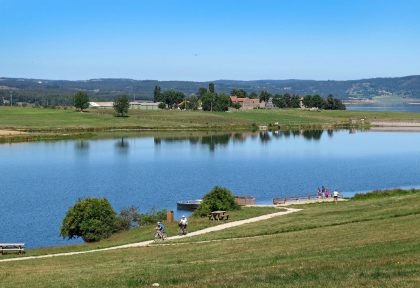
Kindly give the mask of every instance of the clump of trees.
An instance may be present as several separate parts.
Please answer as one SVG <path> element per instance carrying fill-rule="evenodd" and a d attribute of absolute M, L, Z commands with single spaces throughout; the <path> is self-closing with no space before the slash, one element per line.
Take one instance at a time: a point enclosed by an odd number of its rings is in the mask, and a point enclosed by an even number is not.
<path fill-rule="evenodd" d="M 73 99 L 74 105 L 76 109 L 82 112 L 89 107 L 89 97 L 87 93 L 80 91 L 79 91 L 74 94 Z"/>
<path fill-rule="evenodd" d="M 113 107 L 118 117 L 123 117 L 128 115 L 129 104 L 129 100 L 127 96 L 125 95 L 120 95 L 115 99 L 113 103 Z"/>
<path fill-rule="evenodd" d="M 273 105 L 274 105 L 279 108 L 300 108 L 300 99 L 301 97 L 297 95 L 291 95 L 287 93 L 283 95 L 278 95 L 276 94 L 273 98 Z"/>
<path fill-rule="evenodd" d="M 155 93 L 154 98 L 155 96 L 155 101 L 158 102 L 164 103 L 164 107 L 163 105 L 160 107 L 172 109 L 177 107 L 178 104 L 182 102 L 185 98 L 185 94 L 179 91 L 172 90 L 168 90 L 161 93 L 159 88 L 159 93 L 157 93 L 155 88 Z"/>
<path fill-rule="evenodd" d="M 117 217 L 108 200 L 105 198 L 100 199 L 96 198 L 88 198 L 84 199 L 79 199 L 74 206 L 68 210 L 62 224 L 60 231 L 60 235 L 64 238 L 72 239 L 73 238 L 80 237 L 87 242 L 92 242 L 101 240 L 109 237 L 116 230 L 117 224 Z"/>
<path fill-rule="evenodd" d="M 193 212 L 193 216 L 205 216 L 209 213 L 213 211 L 219 210 L 230 211 L 239 209 L 239 207 L 235 200 L 234 196 L 230 190 L 226 188 L 218 186 L 216 186 L 204 196 L 203 200 L 198 209 Z"/>
<path fill-rule="evenodd" d="M 331 94 L 325 99 L 323 98 L 319 95 L 308 95 L 304 96 L 302 101 L 304 106 L 308 108 L 316 108 L 330 110 L 345 110 L 346 108 L 345 106 L 340 99 L 336 98 L 335 98 Z"/>
<path fill-rule="evenodd" d="M 105 198 L 86 198 L 84 199 L 79 199 L 67 212 L 60 228 L 60 235 L 64 238 L 70 239 L 80 237 L 86 242 L 93 242 L 108 238 L 113 233 L 148 224 L 152 224 L 166 219 L 166 210 L 152 210 L 151 212 L 142 214 L 138 212 L 138 208 L 130 207 L 122 210 L 119 215 L 113 210 L 109 201 Z"/>
<path fill-rule="evenodd" d="M 203 111 L 210 111 L 223 112 L 228 110 L 231 104 L 231 100 L 230 98 L 227 94 L 223 93 L 216 93 L 215 91 L 215 87 L 214 83 L 209 83 L 208 91 L 204 89 L 206 88 L 199 88 L 198 92 L 200 96 L 199 97 Z"/>
<path fill-rule="evenodd" d="M 333 95 L 329 95 L 326 99 L 325 102 L 324 109 L 329 110 L 346 110 L 346 107 L 341 100 L 342 99 L 334 98 Z"/>

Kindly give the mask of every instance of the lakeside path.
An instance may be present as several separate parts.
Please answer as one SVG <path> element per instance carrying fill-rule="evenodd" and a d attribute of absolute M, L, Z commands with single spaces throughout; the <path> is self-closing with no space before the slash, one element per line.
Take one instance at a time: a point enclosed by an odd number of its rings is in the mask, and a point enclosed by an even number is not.
<path fill-rule="evenodd" d="M 201 235 L 212 232 L 219 231 L 242 225 L 256 222 L 266 220 L 273 218 L 301 211 L 303 209 L 288 208 L 284 208 L 286 211 L 277 212 L 247 219 L 225 223 L 189 233 L 183 236 L 176 236 L 168 237 L 167 240 L 174 240 Z M 30 260 L 47 258 L 65 256 L 69 256 L 83 254 L 100 252 L 121 249 L 141 247 L 145 247 L 150 245 L 154 243 L 153 239 L 148 241 L 145 241 L 123 245 L 106 248 L 96 249 L 85 251 L 71 252 L 33 256 L 6 259 L 0 260 L 0 263 Z"/>

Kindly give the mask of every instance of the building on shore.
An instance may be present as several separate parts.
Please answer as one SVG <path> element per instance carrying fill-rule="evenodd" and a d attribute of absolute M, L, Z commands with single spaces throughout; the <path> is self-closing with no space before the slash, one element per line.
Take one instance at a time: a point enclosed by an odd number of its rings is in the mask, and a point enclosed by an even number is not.
<path fill-rule="evenodd" d="M 158 105 L 159 107 L 160 102 L 146 101 L 132 101 L 134 102 L 130 102 L 130 109 L 150 110 L 157 110 L 159 109 Z"/>
<path fill-rule="evenodd" d="M 155 110 L 159 109 L 158 107 L 159 103 L 154 102 L 150 101 L 134 101 L 129 103 L 129 108 L 131 109 L 150 110 Z M 89 102 L 89 108 L 113 108 L 113 102 Z"/>
<path fill-rule="evenodd" d="M 113 108 L 113 102 L 89 102 L 89 108 Z"/>
<path fill-rule="evenodd" d="M 265 108 L 265 102 L 260 102 L 259 99 L 245 98 L 243 98 L 235 96 L 230 96 L 232 103 L 239 103 L 241 106 L 241 110 L 245 110 L 261 108 Z"/>

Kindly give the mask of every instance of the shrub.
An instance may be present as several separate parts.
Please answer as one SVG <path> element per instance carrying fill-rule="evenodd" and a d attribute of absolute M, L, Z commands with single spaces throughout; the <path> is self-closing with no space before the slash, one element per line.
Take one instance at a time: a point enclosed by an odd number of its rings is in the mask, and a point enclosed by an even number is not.
<path fill-rule="evenodd" d="M 205 195 L 201 204 L 198 209 L 194 211 L 193 216 L 204 216 L 213 211 L 220 210 L 228 211 L 235 210 L 239 209 L 239 207 L 235 200 L 235 199 L 232 193 L 229 189 L 217 186 L 215 186 L 210 192 Z"/>
<path fill-rule="evenodd" d="M 166 218 L 167 210 L 165 209 L 160 210 L 156 210 L 152 209 L 149 213 L 139 214 L 138 224 L 141 225 L 153 224 L 159 221 L 163 221 L 167 219 Z"/>
<path fill-rule="evenodd" d="M 141 214 L 138 213 L 138 209 L 136 207 L 132 206 L 131 207 L 122 209 L 116 222 L 116 230 L 120 231 L 125 230 L 129 230 L 130 228 L 134 228 L 139 226 L 139 225 Z"/>
<path fill-rule="evenodd" d="M 68 210 L 64 219 L 60 231 L 60 235 L 64 238 L 72 239 L 73 238 L 80 237 L 87 242 L 92 242 L 107 238 L 116 230 L 117 219 L 115 211 L 112 208 L 109 202 L 106 198 L 101 199 L 95 198 L 87 198 L 85 199 L 79 199 L 74 206 L 73 206 Z"/>

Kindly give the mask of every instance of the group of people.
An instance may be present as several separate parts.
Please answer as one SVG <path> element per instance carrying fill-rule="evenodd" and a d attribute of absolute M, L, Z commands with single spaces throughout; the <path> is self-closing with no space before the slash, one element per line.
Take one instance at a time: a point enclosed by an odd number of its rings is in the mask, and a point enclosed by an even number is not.
<path fill-rule="evenodd" d="M 183 215 L 180 220 L 179 219 L 178 225 L 180 229 L 180 235 L 186 235 L 187 233 L 188 220 L 186 216 Z M 164 239 L 163 236 L 165 232 L 165 227 L 161 222 L 157 222 L 156 228 L 155 229 L 158 234 L 159 234 L 160 238 Z"/>
<path fill-rule="evenodd" d="M 331 196 L 329 191 L 328 187 L 323 186 L 320 188 L 319 186 L 317 189 L 317 197 L 320 199 L 329 198 Z M 334 190 L 333 193 L 334 201 L 337 201 L 338 199 L 339 194 L 338 191 Z"/>

